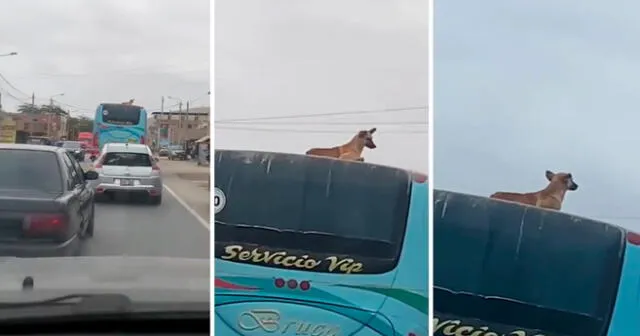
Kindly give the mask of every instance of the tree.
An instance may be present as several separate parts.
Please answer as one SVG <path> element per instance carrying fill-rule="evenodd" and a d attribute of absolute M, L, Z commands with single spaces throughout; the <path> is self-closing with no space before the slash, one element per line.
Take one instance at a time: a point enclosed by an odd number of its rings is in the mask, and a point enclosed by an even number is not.
<path fill-rule="evenodd" d="M 68 138 L 73 139 L 77 138 L 78 133 L 83 132 L 93 132 L 93 120 L 85 117 L 81 117 L 77 118 L 73 117 L 69 117 L 67 122 L 68 132 Z"/>
<path fill-rule="evenodd" d="M 21 104 L 18 108 L 18 112 L 22 113 L 37 114 L 44 114 L 49 113 L 57 115 L 68 115 L 68 112 L 56 105 L 41 105 Z"/>
<path fill-rule="evenodd" d="M 41 112 L 39 107 L 35 105 L 27 104 L 22 104 L 18 106 L 18 112 L 23 113 L 40 114 Z"/>

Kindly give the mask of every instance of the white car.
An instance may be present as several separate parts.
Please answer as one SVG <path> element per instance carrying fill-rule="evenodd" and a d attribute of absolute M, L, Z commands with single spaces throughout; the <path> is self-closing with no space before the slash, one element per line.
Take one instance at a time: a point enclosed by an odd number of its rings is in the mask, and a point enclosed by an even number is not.
<path fill-rule="evenodd" d="M 93 183 L 94 188 L 96 192 L 96 196 L 112 196 L 116 193 L 136 194 L 146 196 L 152 204 L 159 205 L 162 201 L 163 182 L 157 158 L 154 157 L 150 148 L 146 145 L 141 144 L 119 143 L 110 143 L 105 144 L 100 155 L 94 163 L 94 168 L 99 175 L 98 180 Z"/>

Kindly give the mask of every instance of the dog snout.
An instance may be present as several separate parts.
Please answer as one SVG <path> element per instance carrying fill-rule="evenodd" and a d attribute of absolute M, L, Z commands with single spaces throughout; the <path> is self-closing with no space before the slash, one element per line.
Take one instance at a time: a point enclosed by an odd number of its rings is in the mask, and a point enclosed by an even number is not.
<path fill-rule="evenodd" d="M 570 190 L 574 191 L 578 189 L 578 183 L 577 185 L 574 181 L 574 183 L 572 183 Z"/>

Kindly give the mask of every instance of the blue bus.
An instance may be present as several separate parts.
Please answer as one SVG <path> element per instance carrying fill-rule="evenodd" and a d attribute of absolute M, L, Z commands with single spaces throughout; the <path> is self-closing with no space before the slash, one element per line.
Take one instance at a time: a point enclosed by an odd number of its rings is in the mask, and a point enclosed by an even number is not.
<path fill-rule="evenodd" d="M 434 194 L 434 322 L 434 335 L 597 336 L 625 336 L 640 335 L 640 325 L 637 321 L 640 309 L 640 236 L 621 227 L 565 213 L 459 193 L 436 190 Z"/>
<path fill-rule="evenodd" d="M 215 333 L 221 335 L 310 335 L 331 336 L 342 335 L 427 336 L 428 279 L 427 226 L 428 189 L 426 176 L 400 169 L 372 164 L 301 155 L 250 151 L 216 150 L 214 200 L 215 224 Z"/>
<path fill-rule="evenodd" d="M 121 103 L 102 103 L 97 107 L 94 120 L 93 135 L 94 133 L 93 142 L 95 147 L 101 149 L 104 144 L 109 143 L 138 143 L 143 144 L 147 143 L 147 111 L 142 107 L 131 104 Z"/>

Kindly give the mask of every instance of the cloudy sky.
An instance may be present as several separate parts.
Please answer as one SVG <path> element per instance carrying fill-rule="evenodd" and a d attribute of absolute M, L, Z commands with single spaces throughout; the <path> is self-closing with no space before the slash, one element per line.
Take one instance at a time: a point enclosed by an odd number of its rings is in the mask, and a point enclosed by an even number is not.
<path fill-rule="evenodd" d="M 480 2 L 471 0 L 437 1 L 434 15 L 435 53 L 434 59 L 435 121 L 434 158 L 436 187 L 487 196 L 496 191 L 530 192 L 540 190 L 546 185 L 545 170 L 572 172 L 580 187 L 578 191 L 567 194 L 564 211 L 603 220 L 640 230 L 640 182 L 638 148 L 640 141 L 638 103 L 640 68 L 640 23 L 637 19 L 640 6 L 638 1 L 526 1 L 493 0 Z"/>
<path fill-rule="evenodd" d="M 333 147 L 346 142 L 360 129 L 379 128 L 374 138 L 379 148 L 363 153 L 366 161 L 414 169 L 427 172 L 428 161 L 426 123 L 428 60 L 428 8 L 426 0 L 304 0 L 217 0 L 215 12 L 215 78 L 216 148 L 261 150 L 302 153 L 312 147 Z M 378 111 L 370 113 L 317 117 L 298 117 L 312 114 L 343 112 L 348 111 Z M 291 119 L 268 119 L 232 122 L 237 119 L 272 118 L 278 116 L 299 116 Z M 379 111 L 407 107 L 424 107 L 410 110 L 387 112 Z"/>
<path fill-rule="evenodd" d="M 160 108 L 161 96 L 174 96 L 185 100 L 194 99 L 193 106 L 208 104 L 210 57 L 210 17 L 208 0 L 137 0 L 133 1 L 117 0 L 0 0 L 0 29 L 3 33 L 0 42 L 0 54 L 18 52 L 18 56 L 0 57 L 0 72 L 10 83 L 0 80 L 4 109 L 12 112 L 22 101 L 30 101 L 30 94 L 35 91 L 36 103 L 47 103 L 49 97 L 61 93 L 66 94 L 55 98 L 66 108 L 89 116 L 100 102 L 121 102 L 135 97 L 136 102 L 152 110 Z M 168 100 L 167 105 L 175 104 Z"/>

